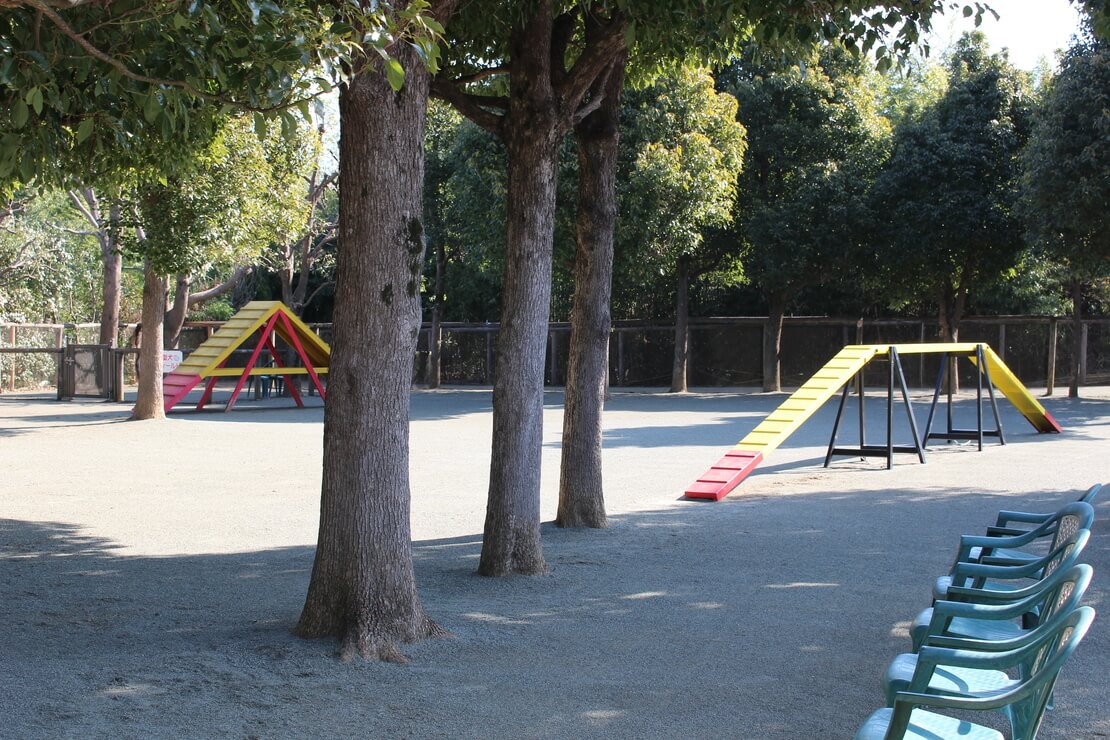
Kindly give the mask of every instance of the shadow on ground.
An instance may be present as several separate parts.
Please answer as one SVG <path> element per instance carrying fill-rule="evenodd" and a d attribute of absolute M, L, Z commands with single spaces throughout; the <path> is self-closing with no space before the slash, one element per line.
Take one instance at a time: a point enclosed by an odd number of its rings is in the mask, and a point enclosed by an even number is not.
<path fill-rule="evenodd" d="M 474 575 L 481 540 L 477 535 L 417 542 L 413 551 L 424 606 L 454 637 L 410 646 L 411 666 L 336 662 L 334 643 L 301 641 L 290 635 L 306 590 L 314 550 L 298 547 L 230 554 L 153 558 L 120 555 L 115 545 L 64 523 L 0 520 L 1 695 L 11 737 L 239 736 L 244 737 L 694 737 L 789 738 L 848 735 L 881 700 L 878 681 L 888 661 L 907 647 L 905 625 L 928 601 L 931 578 L 946 568 L 959 532 L 980 529 L 1000 507 L 1050 511 L 1080 492 L 1058 491 L 1007 497 L 929 489 L 737 497 L 715 505 L 693 505 L 615 517 L 607 531 L 561 530 L 544 525 L 548 576 L 487 579 Z M 1110 731 L 1106 713 L 1110 625 L 1104 615 L 1063 675 L 1041 738 L 1093 737 Z M 1103 502 L 1087 557 L 1097 570 L 1089 601 L 1098 608 L 1107 602 L 1110 543 L 1106 523 L 1110 502 Z"/>

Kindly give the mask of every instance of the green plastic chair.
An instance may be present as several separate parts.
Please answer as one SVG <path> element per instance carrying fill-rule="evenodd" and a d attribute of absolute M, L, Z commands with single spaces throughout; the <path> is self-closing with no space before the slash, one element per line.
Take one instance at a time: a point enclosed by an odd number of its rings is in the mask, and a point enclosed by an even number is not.
<path fill-rule="evenodd" d="M 897 691 L 893 698 L 892 706 L 876 710 L 857 731 L 855 740 L 899 740 L 906 738 L 917 740 L 1005 740 L 1003 734 L 989 727 L 935 712 L 932 708 L 959 711 L 999 710 L 1009 719 L 1012 740 L 1034 740 L 1039 729 L 1059 672 L 1085 635 L 1094 616 L 1094 609 L 1081 606 L 1061 621 L 1059 630 L 1051 635 L 1040 647 L 1053 653 L 1042 661 L 1033 675 L 1013 687 L 970 694 L 966 696 L 947 696 L 916 691 Z M 1005 654 L 933 648 L 923 660 L 949 666 L 993 670 L 1003 667 L 1013 657 Z"/>
<path fill-rule="evenodd" d="M 1013 688 L 1029 677 L 1035 675 L 1041 664 L 1052 656 L 1049 641 L 1057 638 L 1064 625 L 1074 612 L 1082 608 L 1076 603 L 1069 608 L 1057 611 L 1041 625 L 1012 639 L 994 642 L 965 640 L 954 640 L 952 645 L 943 648 L 927 645 L 912 653 L 901 654 L 892 661 L 883 679 L 884 692 L 890 707 L 898 690 L 959 696 L 968 696 Z M 1003 662 L 991 668 L 967 667 L 957 664 L 949 665 L 942 660 L 951 650 L 971 651 L 981 654 L 996 653 Z M 1006 673 L 1017 669 L 1016 677 Z"/>
<path fill-rule="evenodd" d="M 1042 556 L 1045 550 L 1054 550 L 1077 529 L 1089 529 L 1093 524 L 1095 512 L 1089 503 L 1079 501 L 1067 504 L 1031 530 L 1017 535 L 994 536 L 988 528 L 988 536 L 963 535 L 960 539 L 960 544 L 953 567 L 961 563 L 972 562 L 1000 565 L 1018 565 L 1031 562 Z M 1047 548 L 1042 547 L 1039 553 L 1025 549 L 1037 546 L 1046 541 L 1051 541 Z"/>
<path fill-rule="evenodd" d="M 1080 528 L 1070 532 L 1066 538 L 1056 544 L 1050 552 L 1031 561 L 1008 565 L 959 562 L 954 565 L 949 575 L 939 577 L 933 585 L 933 600 L 946 600 L 988 602 L 993 601 L 1012 601 L 1025 595 L 1007 595 L 1007 592 L 1019 592 L 1030 587 L 1028 579 L 1041 580 L 1057 570 L 1069 567 L 1077 561 L 1089 540 L 1090 533 L 1088 528 Z M 1078 504 L 1089 509 L 1088 504 Z"/>
<path fill-rule="evenodd" d="M 940 601 L 919 613 L 909 630 L 915 652 L 925 645 L 978 650 L 1006 650 L 1006 644 L 1030 633 L 1031 628 L 1018 622 L 1028 614 L 1037 614 L 1042 621 L 1058 613 L 1066 613 L 1078 607 L 1089 585 L 1093 572 L 1089 565 L 1077 564 L 1067 568 L 1057 570 L 1028 589 L 1028 594 L 1014 601 L 983 603 Z"/>
<path fill-rule="evenodd" d="M 1013 536 L 1020 535 L 1051 519 L 1055 513 L 1034 513 L 1003 510 L 998 513 L 995 525 L 987 528 L 987 536 Z M 1089 489 L 1078 501 L 1093 505 L 1104 487 L 1104 484 L 1096 484 Z M 1014 524 L 1033 525 L 1032 527 L 1015 527 Z"/>

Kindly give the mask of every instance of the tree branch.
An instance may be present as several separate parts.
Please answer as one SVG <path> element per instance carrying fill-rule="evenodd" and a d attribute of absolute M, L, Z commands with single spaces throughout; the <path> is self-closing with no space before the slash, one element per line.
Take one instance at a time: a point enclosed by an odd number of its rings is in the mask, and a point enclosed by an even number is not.
<path fill-rule="evenodd" d="M 431 87 L 432 95 L 449 103 L 470 120 L 482 128 L 493 133 L 500 134 L 503 116 L 487 110 L 482 106 L 501 108 L 507 108 L 507 102 L 503 98 L 490 96 L 482 96 L 465 93 L 452 82 L 445 80 L 433 79 Z"/>
<path fill-rule="evenodd" d="M 324 289 L 335 285 L 335 281 L 325 281 L 318 286 L 304 301 L 301 308 L 303 308 L 311 303 L 312 300 Z"/>
<path fill-rule="evenodd" d="M 502 65 L 484 69 L 469 74 L 462 75 L 451 81 L 456 85 L 465 85 L 470 84 L 484 80 L 494 76 L 509 74 L 510 70 L 507 66 Z"/>
<path fill-rule="evenodd" d="M 552 81 L 555 86 L 561 85 L 567 75 L 566 59 L 568 46 L 573 36 L 577 19 L 577 10 L 572 10 L 561 14 L 555 18 L 552 24 L 551 59 L 551 75 Z"/>
<path fill-rule="evenodd" d="M 78 191 L 72 190 L 66 192 L 72 204 L 90 224 L 95 228 L 101 228 L 99 216 L 92 211 L 96 210 L 96 204 L 95 195 L 92 195 L 90 200 L 91 189 L 85 188 L 78 195 Z"/>
<path fill-rule="evenodd" d="M 72 40 L 90 56 L 114 68 L 127 79 L 148 84 L 180 89 L 192 96 L 207 101 L 227 104 L 243 110 L 261 113 L 269 113 L 288 109 L 303 101 L 299 100 L 280 105 L 268 107 L 258 107 L 224 96 L 204 92 L 185 81 L 150 77 L 133 71 L 121 61 L 97 48 L 80 33 L 74 29 L 52 8 L 47 0 L 17 0 L 22 4 L 35 9 L 49 19 L 64 35 Z"/>
<path fill-rule="evenodd" d="M 614 58 L 626 48 L 624 33 L 628 22 L 620 11 L 615 11 L 608 21 L 603 21 L 593 14 L 588 14 L 586 18 L 587 44 L 564 80 L 556 87 L 565 109 L 572 112 L 577 110 L 586 94 L 596 79 Z"/>
<path fill-rule="evenodd" d="M 253 271 L 253 266 L 247 265 L 238 267 L 228 279 L 221 283 L 206 290 L 190 293 L 187 304 L 191 307 L 208 301 L 218 297 L 232 290 L 239 282 Z"/>

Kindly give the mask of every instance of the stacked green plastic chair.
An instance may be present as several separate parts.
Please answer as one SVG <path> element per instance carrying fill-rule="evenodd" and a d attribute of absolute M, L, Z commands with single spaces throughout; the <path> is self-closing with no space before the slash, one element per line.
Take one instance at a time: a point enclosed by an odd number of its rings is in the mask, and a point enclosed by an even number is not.
<path fill-rule="evenodd" d="M 912 738 L 939 740 L 947 738 L 1001 740 L 1005 737 L 997 730 L 933 710 L 991 710 L 1001 712 L 1009 722 L 1012 740 L 1034 740 L 1046 710 L 1052 707 L 1053 688 L 1060 670 L 1088 630 L 1095 610 L 1080 605 L 1094 573 L 1090 566 L 1080 562 L 1095 515 L 1091 505 L 1103 486 L 1093 486 L 1081 499 L 1051 514 L 1002 511 L 985 537 L 964 535 L 951 571 L 934 583 L 934 604 L 917 615 L 910 630 L 914 651 L 897 656 L 882 680 L 888 706 L 873 713 L 856 734 L 857 740 Z"/>
<path fill-rule="evenodd" d="M 1043 651 L 1043 657 L 1032 675 L 1016 684 L 954 696 L 910 690 L 894 692 L 892 706 L 877 710 L 866 720 L 855 736 L 856 740 L 937 740 L 949 738 L 963 740 L 1005 740 L 1005 736 L 996 730 L 970 721 L 931 711 L 937 709 L 960 711 L 1001 711 L 1009 721 L 1012 740 L 1034 740 L 1039 729 L 1060 670 L 1085 636 L 1094 617 L 1094 611 L 1088 607 L 1081 607 L 1051 623 L 1052 631 L 1046 630 L 1033 642 L 1020 651 Z M 938 665 L 988 671 L 1002 668 L 1015 659 L 1014 652 L 984 653 L 943 648 L 925 648 L 921 657 L 922 673 L 919 681 L 931 680 Z"/>

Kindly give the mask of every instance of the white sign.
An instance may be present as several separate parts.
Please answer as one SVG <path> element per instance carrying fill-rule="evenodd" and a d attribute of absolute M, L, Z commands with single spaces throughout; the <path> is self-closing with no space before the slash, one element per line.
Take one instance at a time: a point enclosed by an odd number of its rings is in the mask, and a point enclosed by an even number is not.
<path fill-rule="evenodd" d="M 169 373 L 175 370 L 183 361 L 183 353 L 179 350 L 167 350 L 162 352 L 162 367 L 163 373 Z"/>

